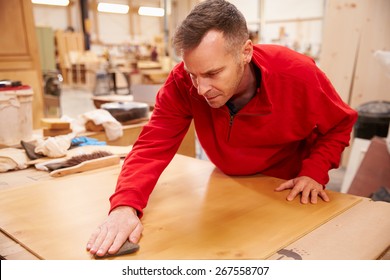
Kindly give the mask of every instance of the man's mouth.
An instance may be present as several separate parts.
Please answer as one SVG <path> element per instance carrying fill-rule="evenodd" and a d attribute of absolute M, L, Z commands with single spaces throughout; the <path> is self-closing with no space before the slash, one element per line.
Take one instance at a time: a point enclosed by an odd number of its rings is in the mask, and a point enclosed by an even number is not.
<path fill-rule="evenodd" d="M 212 100 L 218 97 L 218 95 L 214 96 L 209 96 L 205 97 L 208 101 Z"/>

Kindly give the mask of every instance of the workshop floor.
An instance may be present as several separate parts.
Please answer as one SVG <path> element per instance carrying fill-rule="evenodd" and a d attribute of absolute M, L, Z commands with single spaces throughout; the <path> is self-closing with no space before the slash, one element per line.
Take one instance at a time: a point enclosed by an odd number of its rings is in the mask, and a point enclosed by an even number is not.
<path fill-rule="evenodd" d="M 61 101 L 60 101 L 62 114 L 72 118 L 76 118 L 79 115 L 87 111 L 96 109 L 93 103 L 92 99 L 93 95 L 92 92 L 82 89 L 78 89 L 67 87 L 63 87 L 61 95 Z M 338 168 L 340 169 L 331 170 L 329 174 L 330 176 L 330 180 L 326 188 L 335 191 L 340 191 L 344 176 L 345 172 L 345 168 Z M 197 153 L 199 158 L 207 160 L 207 159 L 199 148 Z"/>

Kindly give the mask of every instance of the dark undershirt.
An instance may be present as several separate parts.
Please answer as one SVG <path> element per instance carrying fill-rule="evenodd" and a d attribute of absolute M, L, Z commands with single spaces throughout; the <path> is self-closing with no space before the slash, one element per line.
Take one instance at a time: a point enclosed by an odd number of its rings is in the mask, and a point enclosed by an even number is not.
<path fill-rule="evenodd" d="M 228 107 L 230 115 L 233 116 L 239 111 L 235 106 L 231 100 L 230 99 L 226 102 L 226 106 Z M 253 65 L 254 67 L 256 82 L 257 84 L 256 89 L 260 88 L 261 82 L 261 72 L 259 68 L 255 65 Z"/>

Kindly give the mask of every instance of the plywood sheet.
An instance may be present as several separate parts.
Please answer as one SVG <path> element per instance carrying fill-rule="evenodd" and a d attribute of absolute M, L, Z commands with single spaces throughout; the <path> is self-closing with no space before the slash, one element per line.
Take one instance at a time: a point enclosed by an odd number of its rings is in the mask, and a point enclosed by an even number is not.
<path fill-rule="evenodd" d="M 388 27 L 390 24 L 390 1 L 386 0 L 374 0 L 370 1 L 360 0 L 327 0 L 326 5 L 322 44 L 320 56 L 320 66 L 330 79 L 344 101 L 348 103 L 351 107 L 355 108 L 364 103 L 375 100 L 389 100 L 388 88 L 389 78 L 386 74 L 385 68 L 375 59 L 374 54 L 376 50 L 389 50 L 390 46 L 390 36 L 388 36 Z"/>
<path fill-rule="evenodd" d="M 284 248 L 273 255 L 268 259 L 279 260 L 295 259 L 312 260 L 322 260 L 326 259 L 341 260 L 360 260 L 389 259 L 388 256 L 382 255 L 390 247 L 390 205 L 385 202 L 375 202 L 365 198 L 363 201 L 347 211 L 336 217 L 324 225 L 321 226 L 311 233 Z"/>
<path fill-rule="evenodd" d="M 375 100 L 385 100 L 390 101 L 389 86 L 390 78 L 381 62 L 375 58 L 374 53 L 379 50 L 390 51 L 390 39 L 388 26 L 390 26 L 390 1 L 386 0 L 375 0 L 373 1 L 365 1 L 368 5 L 365 11 L 365 15 L 362 19 L 363 21 L 359 51 L 357 58 L 356 71 L 353 78 L 353 86 L 350 104 L 354 109 L 367 102 Z"/>
<path fill-rule="evenodd" d="M 331 0 L 326 2 L 326 9 L 324 22 L 322 43 L 320 57 L 320 67 L 327 75 L 340 95 L 344 102 L 348 103 L 350 98 L 351 90 L 351 86 L 354 75 L 356 60 L 359 50 L 359 46 L 361 39 L 361 32 L 363 24 L 363 20 L 367 9 L 368 1 L 360 0 L 348 1 L 350 0 Z"/>
<path fill-rule="evenodd" d="M 320 202 L 316 205 L 301 205 L 298 200 L 291 202 L 285 200 L 286 192 L 279 193 L 272 191 L 282 180 L 263 176 L 239 177 L 229 177 L 216 170 L 210 162 L 177 155 L 161 177 L 145 211 L 143 222 L 145 229 L 140 244 L 141 248 L 139 252 L 133 255 L 118 257 L 118 259 L 265 259 L 339 214 L 359 202 L 360 198 L 350 195 L 330 192 L 331 203 Z M 86 243 L 91 233 L 106 217 L 109 206 L 108 198 L 114 190 L 119 168 L 112 167 L 98 173 L 74 175 L 24 187 L 1 191 L 0 218 L 0 225 L 2 229 L 40 257 L 46 259 L 88 259 L 92 257 L 85 251 Z"/>
<path fill-rule="evenodd" d="M 33 10 L 31 1 L 21 0 L 16 1 L 0 1 L 0 26 L 6 26 L 2 31 L 1 37 L 0 56 L 0 75 L 1 79 L 7 79 L 20 81 L 24 84 L 32 87 L 34 92 L 32 104 L 33 112 L 33 127 L 36 128 L 40 127 L 40 120 L 43 116 L 43 95 L 42 91 L 43 87 L 42 79 L 36 35 L 34 24 Z"/>

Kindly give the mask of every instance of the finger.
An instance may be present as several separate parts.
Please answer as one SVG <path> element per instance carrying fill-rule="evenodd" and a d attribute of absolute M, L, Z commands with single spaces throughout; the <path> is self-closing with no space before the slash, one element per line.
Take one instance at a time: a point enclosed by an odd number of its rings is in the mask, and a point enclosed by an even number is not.
<path fill-rule="evenodd" d="M 300 193 L 304 190 L 305 185 L 304 181 L 300 180 L 293 180 L 294 184 L 294 185 L 292 189 L 288 195 L 286 199 L 289 201 L 291 201 Z"/>
<path fill-rule="evenodd" d="M 108 231 L 108 232 L 96 253 L 97 256 L 104 256 L 111 247 L 115 240 L 117 235 L 116 232 L 110 231 Z M 121 245 L 121 243 L 118 247 L 118 250 Z M 122 243 L 123 244 L 124 240 Z"/>
<path fill-rule="evenodd" d="M 130 235 L 129 237 L 129 241 L 130 241 L 134 243 L 138 243 L 141 237 L 141 235 L 143 231 L 143 225 L 139 222 L 136 227 Z"/>
<path fill-rule="evenodd" d="M 121 247 L 125 242 L 128 237 L 126 234 L 121 234 L 119 233 L 115 238 L 109 245 L 109 246 L 108 250 L 107 250 L 109 254 L 115 254 Z"/>
<path fill-rule="evenodd" d="M 318 191 L 317 189 L 312 189 L 311 192 L 311 200 L 310 200 L 312 204 L 316 204 L 317 203 Z"/>
<path fill-rule="evenodd" d="M 327 194 L 325 190 L 321 190 L 319 193 L 319 195 L 325 202 L 329 202 L 330 200 L 330 199 Z"/>
<path fill-rule="evenodd" d="M 101 226 L 100 228 L 100 232 L 90 250 L 91 255 L 92 254 L 96 254 L 97 253 L 99 249 L 106 237 L 107 233 L 107 228 L 105 226 Z"/>
<path fill-rule="evenodd" d="M 276 188 L 275 187 L 275 191 L 281 191 L 286 189 L 290 189 L 294 187 L 294 180 L 292 179 L 290 180 L 289 180 L 283 183 Z"/>
<path fill-rule="evenodd" d="M 295 200 L 294 199 L 301 191 L 296 185 L 290 192 L 287 197 L 286 199 L 289 201 Z"/>
<path fill-rule="evenodd" d="M 87 243 L 86 249 L 89 251 L 90 251 L 92 247 L 95 242 L 97 237 L 100 232 L 100 228 L 97 228 L 91 235 Z"/>
<path fill-rule="evenodd" d="M 87 249 L 91 254 L 95 254 L 100 244 L 96 244 L 98 243 L 98 238 L 101 233 L 101 227 L 98 227 L 95 231 L 91 236 L 90 239 L 87 244 Z"/>
<path fill-rule="evenodd" d="M 311 196 L 311 190 L 309 186 L 306 186 L 306 188 L 303 188 L 302 194 L 301 197 L 301 203 L 303 204 L 307 204 L 309 200 L 309 196 Z"/>

